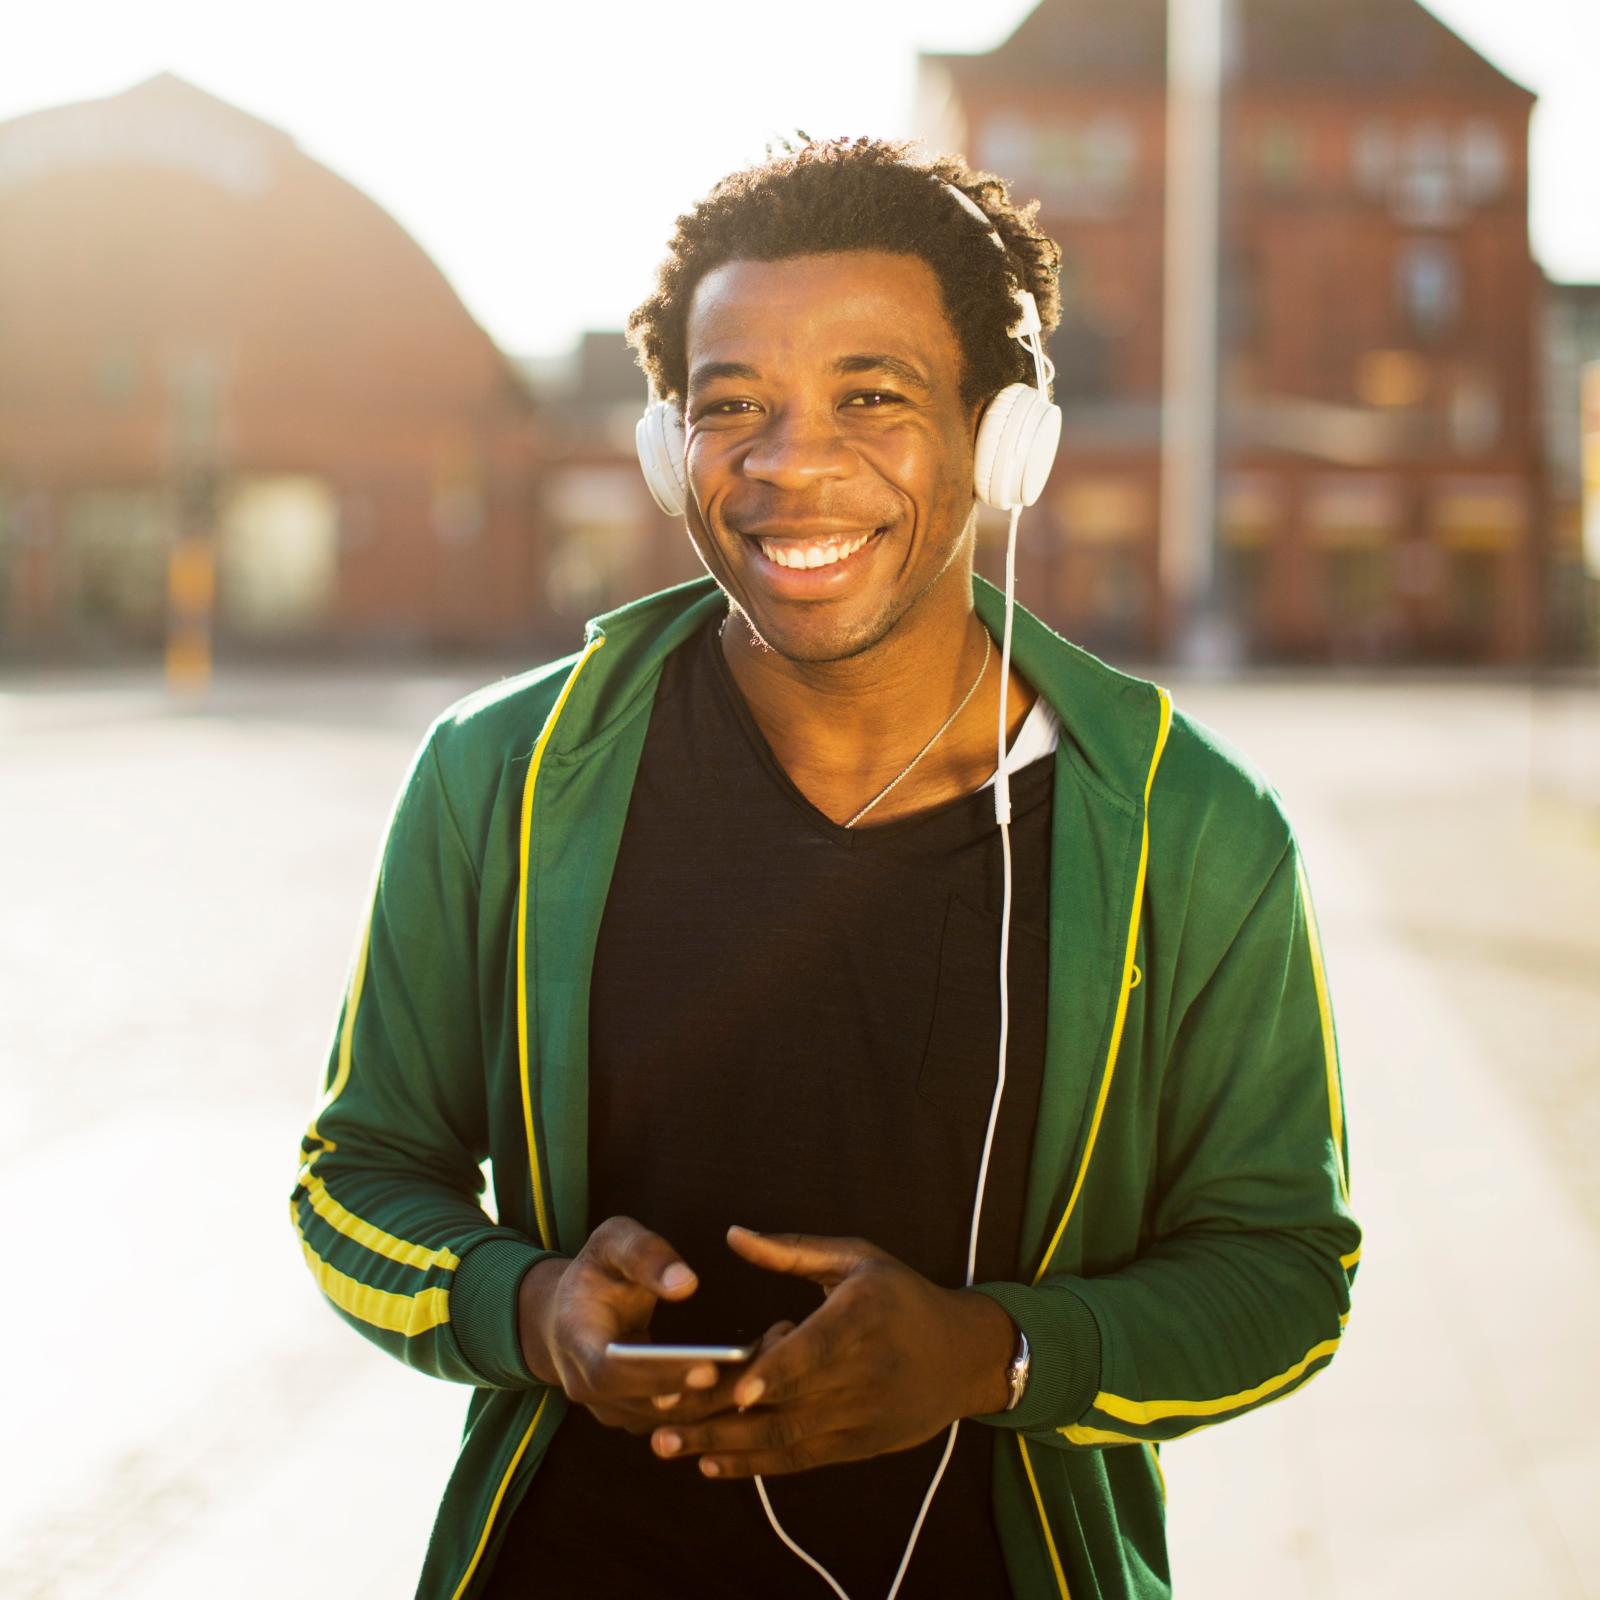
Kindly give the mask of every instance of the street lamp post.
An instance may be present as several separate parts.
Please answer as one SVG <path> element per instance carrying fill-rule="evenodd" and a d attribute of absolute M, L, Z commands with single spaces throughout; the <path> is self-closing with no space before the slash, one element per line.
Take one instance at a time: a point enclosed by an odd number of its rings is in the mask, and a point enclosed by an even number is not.
<path fill-rule="evenodd" d="M 1236 629 L 1224 605 L 1217 559 L 1219 364 L 1219 289 L 1222 92 L 1231 0 L 1168 0 L 1160 531 L 1158 563 L 1167 646 L 1180 662 L 1219 669 L 1236 661 L 1241 651 Z"/>

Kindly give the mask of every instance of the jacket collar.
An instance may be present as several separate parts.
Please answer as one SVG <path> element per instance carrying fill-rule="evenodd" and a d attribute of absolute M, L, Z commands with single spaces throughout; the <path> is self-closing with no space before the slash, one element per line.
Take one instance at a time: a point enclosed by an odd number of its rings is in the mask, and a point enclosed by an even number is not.
<path fill-rule="evenodd" d="M 1155 687 L 1148 682 L 1119 672 L 1053 631 L 1020 604 L 1015 607 L 1013 658 L 1018 670 L 1048 700 L 1061 722 L 1063 743 L 1079 773 L 1129 807 L 1140 806 L 1154 724 Z M 640 697 L 650 695 L 666 657 L 727 603 L 714 579 L 703 577 L 630 603 L 590 620 L 585 639 L 604 638 L 605 646 L 575 688 L 575 703 L 557 731 L 557 752 L 565 756 L 606 735 L 611 726 L 637 709 Z M 973 600 L 980 619 L 998 639 L 1003 626 L 1004 600 L 1000 589 L 975 575 Z"/>

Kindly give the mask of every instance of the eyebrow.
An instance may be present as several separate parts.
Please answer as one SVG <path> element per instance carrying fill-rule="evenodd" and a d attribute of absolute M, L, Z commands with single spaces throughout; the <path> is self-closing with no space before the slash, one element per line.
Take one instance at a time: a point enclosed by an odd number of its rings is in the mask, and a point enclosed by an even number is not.
<path fill-rule="evenodd" d="M 755 380 L 758 376 L 756 369 L 745 363 L 729 361 L 713 361 L 700 364 L 691 371 L 688 384 L 693 387 L 723 378 L 749 380 Z"/>
<path fill-rule="evenodd" d="M 878 371 L 887 372 L 902 383 L 929 393 L 933 386 L 913 365 L 894 356 L 878 353 L 862 353 L 842 357 L 833 364 L 835 372 L 841 374 L 856 374 Z"/>
<path fill-rule="evenodd" d="M 840 375 L 860 374 L 879 371 L 888 373 L 902 383 L 929 393 L 933 386 L 913 365 L 891 355 L 880 353 L 858 353 L 840 357 L 834 364 L 833 370 Z M 690 372 L 689 385 L 693 388 L 721 379 L 753 381 L 759 378 L 758 370 L 746 363 L 731 361 L 708 361 L 697 366 Z"/>

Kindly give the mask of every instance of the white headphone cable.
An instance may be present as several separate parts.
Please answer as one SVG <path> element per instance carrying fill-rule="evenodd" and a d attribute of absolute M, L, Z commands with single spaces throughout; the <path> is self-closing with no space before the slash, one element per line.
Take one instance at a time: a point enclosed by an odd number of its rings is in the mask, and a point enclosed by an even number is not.
<path fill-rule="evenodd" d="M 965 1279 L 968 1288 L 975 1282 L 977 1244 L 990 1159 L 1005 1085 L 1009 1023 L 1009 943 L 1013 879 L 1009 828 L 1011 816 L 1007 742 L 1010 666 L 1015 598 L 1015 571 L 1017 534 L 1022 506 L 1011 507 L 1005 563 L 1005 608 L 1002 643 L 1000 700 L 997 728 L 997 769 L 995 779 L 995 808 L 1002 844 L 1003 890 L 999 972 L 1000 1027 L 997 1077 L 980 1160 L 971 1225 Z M 942 1456 L 925 1494 L 886 1600 L 896 1600 L 931 1504 L 952 1455 L 960 1421 L 951 1422 Z M 762 1475 L 755 1475 L 754 1482 L 763 1510 L 781 1542 L 826 1582 L 838 1600 L 850 1600 L 849 1594 L 820 1562 L 803 1550 L 782 1526 L 771 1503 Z"/>

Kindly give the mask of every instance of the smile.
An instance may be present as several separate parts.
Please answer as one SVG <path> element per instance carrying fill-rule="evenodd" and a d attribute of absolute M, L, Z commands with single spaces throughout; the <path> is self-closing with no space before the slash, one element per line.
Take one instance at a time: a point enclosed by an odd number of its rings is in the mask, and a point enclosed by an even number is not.
<path fill-rule="evenodd" d="M 872 541 L 883 530 L 877 530 L 848 539 L 835 536 L 812 540 L 782 540 L 759 538 L 755 541 L 766 558 L 776 565 L 791 569 L 813 569 L 835 564 L 850 558 Z"/>

